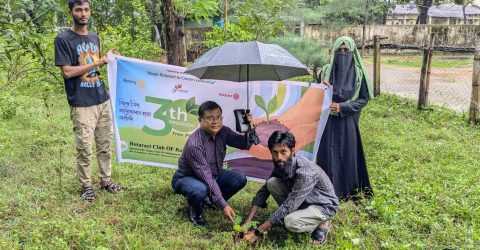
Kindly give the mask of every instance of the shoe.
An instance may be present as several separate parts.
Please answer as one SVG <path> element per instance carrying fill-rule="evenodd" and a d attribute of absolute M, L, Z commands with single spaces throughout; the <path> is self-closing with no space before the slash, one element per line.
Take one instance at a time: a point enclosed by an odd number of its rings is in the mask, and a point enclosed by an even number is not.
<path fill-rule="evenodd" d="M 101 181 L 100 185 L 100 189 L 104 190 L 111 193 L 117 193 L 121 191 L 123 187 L 121 185 L 114 183 L 111 181 Z"/>
<path fill-rule="evenodd" d="M 217 208 L 212 202 L 208 196 L 204 199 L 204 203 L 203 203 L 205 208 L 215 210 Z"/>
<path fill-rule="evenodd" d="M 85 201 L 90 202 L 94 202 L 96 198 L 96 195 L 92 187 L 83 187 L 80 198 Z"/>
<path fill-rule="evenodd" d="M 197 226 L 205 227 L 207 226 L 207 222 L 206 221 L 201 214 L 197 214 L 195 210 L 192 206 L 189 205 L 188 208 L 188 215 L 189 219 L 193 224 Z"/>

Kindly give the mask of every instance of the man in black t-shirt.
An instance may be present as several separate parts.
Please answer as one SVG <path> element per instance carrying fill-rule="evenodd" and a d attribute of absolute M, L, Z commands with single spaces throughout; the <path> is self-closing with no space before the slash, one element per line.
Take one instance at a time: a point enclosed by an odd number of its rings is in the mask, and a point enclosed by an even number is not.
<path fill-rule="evenodd" d="M 88 31 L 88 21 L 91 14 L 90 9 L 90 4 L 88 0 L 69 0 L 68 4 L 74 23 L 72 28 L 58 35 L 55 40 L 55 64 L 61 68 L 65 83 L 65 88 L 68 102 L 71 108 L 71 118 L 73 123 L 76 145 L 77 172 L 82 188 L 81 198 L 87 201 L 94 201 L 96 197 L 90 177 L 90 162 L 93 140 L 96 144 L 96 154 L 99 167 L 100 183 L 101 188 L 113 193 L 120 191 L 121 186 L 112 182 L 111 177 L 111 158 L 112 124 L 112 116 L 109 98 L 104 83 L 100 77 L 99 67 L 107 64 L 107 58 L 100 56 L 100 41 L 96 34 Z"/>

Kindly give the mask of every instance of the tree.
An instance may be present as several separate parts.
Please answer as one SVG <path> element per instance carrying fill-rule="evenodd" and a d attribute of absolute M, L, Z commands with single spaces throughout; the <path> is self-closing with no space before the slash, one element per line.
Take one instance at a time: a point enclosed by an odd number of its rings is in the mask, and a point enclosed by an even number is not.
<path fill-rule="evenodd" d="M 293 16 L 299 6 L 299 2 L 294 0 L 268 0 L 262 1 L 246 0 L 244 1 L 229 1 L 229 6 L 236 11 L 232 13 L 232 19 L 237 20 L 224 29 L 214 27 L 212 31 L 206 34 L 206 39 L 204 44 L 209 48 L 221 45 L 226 42 L 239 42 L 255 40 L 266 41 L 276 36 L 285 32 L 288 17 Z"/>
<path fill-rule="evenodd" d="M 374 0 L 346 0 L 342 1 L 331 1 L 322 6 L 315 9 L 317 12 L 321 13 L 320 18 L 320 23 L 326 25 L 360 24 L 377 23 L 383 23 L 385 17 L 391 5 L 388 1 Z"/>
<path fill-rule="evenodd" d="M 175 13 L 174 5 L 172 0 L 163 0 L 162 9 L 162 14 L 164 18 L 165 24 L 166 45 L 167 53 L 167 62 L 170 64 L 182 66 L 185 64 L 186 59 L 184 51 L 184 45 L 183 41 L 184 33 L 182 29 L 184 17 L 180 16 Z"/>
<path fill-rule="evenodd" d="M 285 21 L 281 18 L 288 15 L 288 12 L 296 10 L 298 2 L 294 0 L 265 0 L 261 1 L 251 0 L 246 0 L 243 4 L 239 6 L 238 10 L 235 14 L 239 21 L 240 26 L 254 35 L 256 40 L 264 40 L 279 34 L 285 29 Z"/>
<path fill-rule="evenodd" d="M 186 61 L 186 54 L 183 28 L 185 19 L 202 20 L 216 15 L 219 9 L 219 4 L 217 0 L 205 0 L 201 1 L 189 0 L 162 0 L 162 7 L 161 7 L 164 23 L 165 35 L 167 54 L 167 60 L 169 64 L 180 65 L 184 65 Z"/>
<path fill-rule="evenodd" d="M 324 65 L 329 63 L 329 59 L 328 52 L 329 48 L 326 44 L 322 44 L 317 41 L 309 39 L 290 35 L 286 35 L 288 36 L 275 38 L 269 41 L 278 44 L 286 49 L 308 67 L 312 70 L 314 80 L 317 82 L 321 82 L 321 69 Z"/>
<path fill-rule="evenodd" d="M 163 17 L 161 13 L 161 1 L 159 0 L 149 0 L 145 1 L 145 8 L 147 11 L 150 20 L 153 26 L 152 39 L 158 41 L 159 45 L 162 49 L 166 50 L 166 44 L 165 46 L 166 41 L 165 34 L 164 26 L 163 28 L 164 22 Z"/>
<path fill-rule="evenodd" d="M 428 11 L 433 4 L 433 0 L 422 0 L 424 1 L 419 1 L 417 2 L 417 6 L 419 10 L 419 14 L 417 18 L 417 24 L 427 24 L 428 18 Z"/>

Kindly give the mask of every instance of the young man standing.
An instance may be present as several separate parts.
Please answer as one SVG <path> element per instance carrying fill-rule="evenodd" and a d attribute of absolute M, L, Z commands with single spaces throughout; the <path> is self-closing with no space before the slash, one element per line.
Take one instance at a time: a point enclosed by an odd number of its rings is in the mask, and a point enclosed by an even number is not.
<path fill-rule="evenodd" d="M 270 218 L 253 231 L 248 232 L 244 239 L 253 242 L 257 240 L 259 235 L 268 231 L 275 225 L 283 225 L 287 230 L 297 233 L 306 232 L 310 233 L 314 244 L 322 244 L 326 241 L 326 237 L 330 226 L 330 221 L 336 213 L 339 203 L 332 184 L 330 180 L 323 170 L 315 163 L 301 156 L 295 156 L 294 150 L 295 146 L 295 139 L 292 133 L 287 132 L 275 131 L 270 137 L 268 141 L 268 146 L 272 156 L 274 167 L 271 176 L 258 192 L 252 202 L 252 207 L 245 222 L 246 225 L 253 219 L 259 207 L 265 208 L 267 206 L 266 202 L 270 194 L 271 194 L 280 207 L 270 216 Z"/>
<path fill-rule="evenodd" d="M 76 146 L 77 173 L 82 187 L 81 198 L 87 201 L 94 201 L 96 197 L 90 177 L 92 146 L 94 140 L 96 144 L 96 153 L 100 175 L 100 188 L 112 193 L 121 191 L 121 186 L 112 182 L 111 177 L 111 160 L 112 118 L 109 96 L 100 77 L 99 67 L 106 65 L 108 60 L 100 55 L 100 41 L 96 34 L 88 31 L 88 23 L 91 13 L 89 0 L 69 0 L 68 5 L 74 22 L 72 28 L 58 35 L 55 40 L 55 64 L 60 67 L 64 78 L 66 94 L 70 107 Z"/>

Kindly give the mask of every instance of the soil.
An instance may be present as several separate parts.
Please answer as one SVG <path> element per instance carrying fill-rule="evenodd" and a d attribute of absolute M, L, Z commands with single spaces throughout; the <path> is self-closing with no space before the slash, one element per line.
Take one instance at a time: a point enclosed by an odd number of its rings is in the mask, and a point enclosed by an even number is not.
<path fill-rule="evenodd" d="M 268 147 L 268 140 L 271 134 L 276 131 L 278 130 L 284 132 L 286 132 L 290 130 L 282 124 L 277 120 L 271 120 L 269 121 L 265 121 L 260 123 L 256 126 L 255 130 L 260 140 L 260 144 L 264 146 Z"/>

